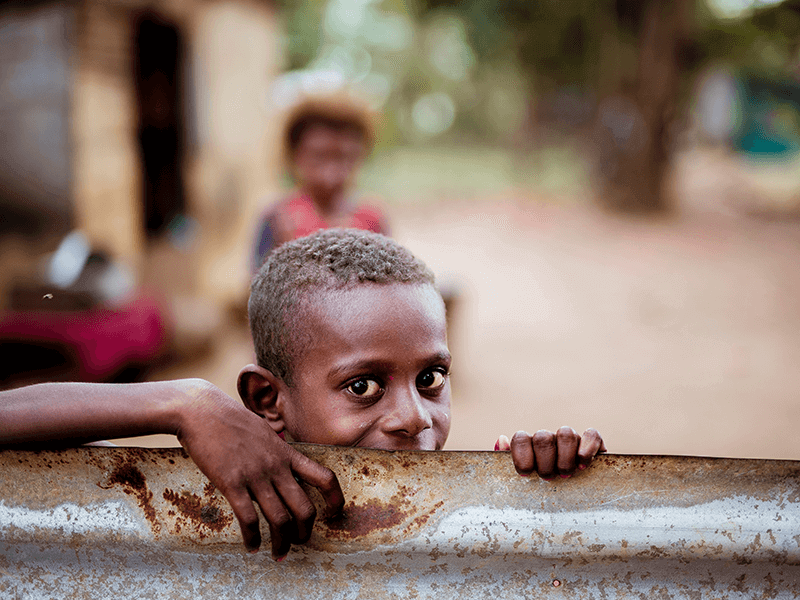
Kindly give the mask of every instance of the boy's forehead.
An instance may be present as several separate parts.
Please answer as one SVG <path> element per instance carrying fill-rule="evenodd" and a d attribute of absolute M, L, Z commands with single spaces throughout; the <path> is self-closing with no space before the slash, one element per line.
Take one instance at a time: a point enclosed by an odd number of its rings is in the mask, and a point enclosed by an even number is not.
<path fill-rule="evenodd" d="M 328 325 L 344 328 L 349 326 L 358 327 L 364 315 L 377 313 L 388 316 L 396 308 L 400 295 L 405 308 L 412 308 L 412 318 L 415 313 L 422 320 L 444 321 L 444 303 L 439 293 L 433 285 L 428 283 L 379 283 L 366 282 L 344 287 L 323 288 L 311 291 L 304 297 L 305 312 L 307 316 L 313 315 Z M 404 318 L 409 319 L 407 310 Z"/>
<path fill-rule="evenodd" d="M 432 357 L 449 356 L 444 303 L 435 287 L 427 283 L 420 284 L 398 283 L 384 284 L 366 283 L 342 289 L 330 289 L 305 299 L 305 309 L 295 314 L 292 360 L 299 373 L 321 372 L 336 365 L 367 360 L 388 361 L 430 361 Z"/>
<path fill-rule="evenodd" d="M 339 127 L 324 123 L 313 123 L 307 127 L 300 137 L 298 146 L 309 147 L 314 147 L 322 145 L 327 145 L 333 142 L 363 143 L 363 136 L 359 130 L 353 125 L 346 125 Z"/>

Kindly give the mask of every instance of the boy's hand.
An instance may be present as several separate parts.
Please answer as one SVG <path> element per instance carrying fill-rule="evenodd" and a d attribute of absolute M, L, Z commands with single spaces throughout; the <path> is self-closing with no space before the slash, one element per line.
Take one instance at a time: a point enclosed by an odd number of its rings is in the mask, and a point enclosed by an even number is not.
<path fill-rule="evenodd" d="M 273 558 L 280 560 L 288 553 L 292 543 L 303 543 L 309 540 L 317 511 L 295 477 L 319 489 L 331 510 L 338 513 L 345 503 L 342 490 L 334 473 L 297 452 L 277 435 L 264 419 L 253 413 L 212 385 L 203 383 L 189 395 L 196 399 L 183 411 L 178 439 L 200 469 L 228 500 L 239 522 L 246 549 L 255 553 L 262 543 L 255 501 L 269 523 Z"/>
<path fill-rule="evenodd" d="M 535 472 L 545 480 L 551 480 L 557 475 L 569 477 L 578 469 L 585 469 L 591 462 L 595 455 L 607 450 L 598 431 L 592 428 L 587 429 L 581 437 L 571 427 L 563 426 L 555 433 L 541 429 L 533 435 L 519 430 L 512 438 L 510 442 L 506 436 L 500 436 L 494 450 L 511 451 L 515 468 L 520 475 L 527 476 Z"/>

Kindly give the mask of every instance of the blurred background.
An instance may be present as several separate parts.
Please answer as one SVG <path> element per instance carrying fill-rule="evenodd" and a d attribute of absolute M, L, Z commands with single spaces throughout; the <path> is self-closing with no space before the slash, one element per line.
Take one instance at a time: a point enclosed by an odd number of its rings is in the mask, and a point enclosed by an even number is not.
<path fill-rule="evenodd" d="M 0 386 L 7 387 L 51 379 L 111 381 L 204 377 L 234 396 L 237 371 L 253 359 L 245 312 L 254 234 L 260 215 L 291 186 L 280 155 L 285 112 L 303 95 L 347 91 L 367 101 L 378 116 L 377 143 L 358 180 L 358 188 L 381 198 L 394 236 L 427 261 L 452 299 L 450 331 L 453 366 L 453 426 L 448 449 L 490 449 L 499 434 L 568 425 L 599 428 L 610 451 L 800 459 L 800 105 L 800 1 L 736 0 L 463 0 L 65 0 L 0 3 Z M 143 444 L 176 443 L 160 436 Z"/>

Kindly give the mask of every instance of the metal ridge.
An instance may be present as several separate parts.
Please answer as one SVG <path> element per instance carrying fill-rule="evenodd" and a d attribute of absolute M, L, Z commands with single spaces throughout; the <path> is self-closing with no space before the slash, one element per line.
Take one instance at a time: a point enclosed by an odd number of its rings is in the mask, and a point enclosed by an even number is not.
<path fill-rule="evenodd" d="M 296 449 L 337 472 L 347 500 L 344 514 L 334 518 L 322 515 L 322 499 L 310 489 L 321 513 L 311 539 L 278 564 L 269 557 L 268 529 L 263 522 L 264 551 L 252 556 L 244 551 L 237 523 L 229 506 L 181 449 L 108 448 L 92 447 L 54 451 L 0 450 L 0 597 L 7 598 L 452 598 L 518 597 L 525 598 L 791 598 L 800 596 L 800 461 L 617 455 L 601 455 L 589 469 L 569 478 L 550 482 L 517 476 L 507 452 L 394 452 L 296 444 Z"/>

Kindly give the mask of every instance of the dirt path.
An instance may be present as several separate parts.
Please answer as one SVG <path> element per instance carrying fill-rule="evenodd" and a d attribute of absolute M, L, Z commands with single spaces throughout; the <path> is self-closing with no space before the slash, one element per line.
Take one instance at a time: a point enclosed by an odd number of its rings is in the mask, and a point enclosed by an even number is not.
<path fill-rule="evenodd" d="M 800 319 L 800 224 L 759 221 L 720 215 L 662 222 L 615 220 L 585 209 L 557 207 L 529 201 L 495 199 L 481 203 L 444 203 L 393 208 L 394 235 L 430 263 L 445 285 L 454 285 L 461 293 L 450 341 L 455 360 L 453 380 L 453 425 L 449 449 L 490 449 L 498 434 L 570 425 L 581 430 L 591 425 L 602 431 L 612 452 L 787 458 L 800 458 Z M 200 362 L 159 372 L 158 377 L 202 376 L 235 395 L 235 378 L 240 367 L 253 359 L 247 331 L 232 329 L 221 338 L 214 354 Z"/>
<path fill-rule="evenodd" d="M 522 202 L 502 201 L 470 206 L 446 205 L 396 214 L 396 235 L 462 290 L 463 302 L 458 309 L 451 347 L 454 353 L 454 425 L 449 444 L 450 449 L 490 448 L 498 434 L 524 429 L 595 426 L 603 433 L 611 450 L 618 452 L 800 458 L 800 436 L 795 435 L 800 416 L 800 225 L 708 215 L 660 223 L 611 219 L 587 210 L 557 208 Z"/>

